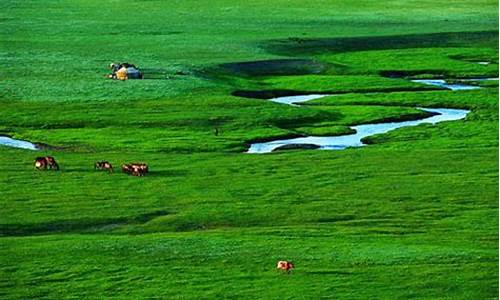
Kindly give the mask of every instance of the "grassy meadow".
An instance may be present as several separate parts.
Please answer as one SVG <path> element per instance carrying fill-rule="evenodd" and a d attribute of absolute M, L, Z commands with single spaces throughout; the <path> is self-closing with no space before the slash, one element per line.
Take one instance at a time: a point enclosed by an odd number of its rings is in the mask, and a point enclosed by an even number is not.
<path fill-rule="evenodd" d="M 0 1 L 0 134 L 45 145 L 39 152 L 0 146 L 0 299 L 224 299 L 498 299 L 498 81 L 471 82 L 483 88 L 469 91 L 452 91 L 409 81 L 413 78 L 498 78 L 498 3 L 490 0 L 306 1 L 295 0 L 257 1 L 140 1 L 134 0 L 112 1 L 82 0 Z M 251 142 L 308 135 L 338 135 L 350 133 L 352 125 L 424 117 L 416 107 L 457 108 L 472 110 L 464 120 L 404 128 L 368 138 L 369 146 L 338 151 L 295 150 L 264 154 L 244 154 Z M 113 81 L 105 78 L 109 62 L 136 63 L 145 73 L 145 80 Z M 324 92 L 332 95 L 295 106 L 279 104 L 261 98 Z M 119 172 L 120 164 L 135 161 L 148 162 L 151 171 L 146 177 L 133 177 Z M 60 172 L 34 170 L 33 159 L 42 155 L 53 155 L 61 167 Z M 289 275 L 276 272 L 277 260 L 292 260 L 297 268 Z M 99 160 L 109 160 L 117 171 L 112 174 L 94 171 L 93 164 Z"/>

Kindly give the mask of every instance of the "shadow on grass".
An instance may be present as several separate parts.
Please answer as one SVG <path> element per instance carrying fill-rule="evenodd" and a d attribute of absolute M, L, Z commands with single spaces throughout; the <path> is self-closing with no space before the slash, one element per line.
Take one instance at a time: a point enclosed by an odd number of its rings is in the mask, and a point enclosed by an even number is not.
<path fill-rule="evenodd" d="M 353 274 L 353 273 L 345 271 L 333 270 L 321 270 L 319 271 L 314 271 L 306 272 L 306 274 L 313 275 L 333 275 L 348 276 Z"/>
<path fill-rule="evenodd" d="M 189 172 L 185 170 L 161 170 L 157 171 L 153 170 L 154 171 L 150 171 L 146 176 L 152 176 L 169 177 L 184 176 L 188 175 Z"/>
<path fill-rule="evenodd" d="M 135 224 L 141 224 L 146 223 L 155 218 L 170 214 L 166 211 L 160 210 L 134 216 L 103 219 L 83 218 L 79 219 L 61 220 L 51 222 L 36 224 L 31 224 L 27 225 L 23 224 L 0 224 L 0 236 L 24 236 L 50 234 L 63 233 L 95 233 L 116 228 L 121 226 Z"/>
<path fill-rule="evenodd" d="M 73 173 L 78 174 L 84 173 L 99 174 L 113 176 L 123 176 L 128 174 L 122 172 L 120 166 L 116 167 L 112 173 L 110 173 L 106 170 L 94 170 L 94 166 L 84 167 L 76 167 L 66 168 L 62 165 L 58 171 L 47 169 L 49 170 L 38 170 L 33 167 L 33 171 L 35 174 L 56 173 L 66 173 L 71 174 Z M 188 175 L 190 173 L 186 170 L 152 170 L 147 173 L 144 177 L 179 177 Z M 16 168 L 7 168 L 3 170 L 6 171 L 17 172 L 20 170 Z"/>
<path fill-rule="evenodd" d="M 391 36 L 379 36 L 357 37 L 308 39 L 292 37 L 287 39 L 272 40 L 264 43 L 261 47 L 272 53 L 282 55 L 295 55 L 312 54 L 335 53 L 372 50 L 400 49 L 417 48 L 444 47 L 470 47 L 471 44 L 477 47 L 484 45 L 492 45 L 494 46 L 498 44 L 498 31 L 478 31 L 476 32 L 452 32 L 425 34 L 395 35 Z"/>
<path fill-rule="evenodd" d="M 310 59 L 276 59 L 270 60 L 253 61 L 228 63 L 219 65 L 217 69 L 218 69 L 224 73 L 228 73 L 240 76 L 245 76 L 249 77 L 262 76 L 291 75 L 318 74 L 324 73 L 331 68 L 338 67 L 343 68 L 342 64 L 338 66 L 334 64 L 320 62 Z"/>

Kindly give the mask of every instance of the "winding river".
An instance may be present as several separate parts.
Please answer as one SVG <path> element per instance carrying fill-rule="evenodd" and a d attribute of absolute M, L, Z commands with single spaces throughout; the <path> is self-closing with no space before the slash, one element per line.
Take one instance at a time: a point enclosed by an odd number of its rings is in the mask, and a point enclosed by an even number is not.
<path fill-rule="evenodd" d="M 311 136 L 288 139 L 276 140 L 263 143 L 253 143 L 247 152 L 250 153 L 268 153 L 287 145 L 318 145 L 318 149 L 329 150 L 341 150 L 350 147 L 358 147 L 366 145 L 362 141 L 363 138 L 378 134 L 386 133 L 395 129 L 405 127 L 414 126 L 425 123 L 434 124 L 445 121 L 450 121 L 463 119 L 469 112 L 469 110 L 455 109 L 445 109 L 439 108 L 435 109 L 429 108 L 417 108 L 425 111 L 438 114 L 423 119 L 411 121 L 395 122 L 372 124 L 367 124 L 349 127 L 357 132 L 355 134 L 336 136 Z"/>
<path fill-rule="evenodd" d="M 350 127 L 357 132 L 349 135 L 335 136 L 311 136 L 288 139 L 281 139 L 268 142 L 258 143 L 252 143 L 247 153 L 267 153 L 282 147 L 289 145 L 313 145 L 315 148 L 327 150 L 340 150 L 349 147 L 358 147 L 366 145 L 361 140 L 365 137 L 388 132 L 395 129 L 404 127 L 415 126 L 424 123 L 434 124 L 445 121 L 451 121 L 464 119 L 470 110 L 436 108 L 417 108 L 435 114 L 435 115 L 420 120 L 359 125 Z M 438 79 L 419 79 L 411 81 L 424 84 L 437 86 L 452 90 L 468 90 L 477 89 L 481 87 L 461 83 L 449 84 L 444 80 Z M 269 101 L 295 106 L 299 106 L 298 103 L 305 102 L 327 96 L 327 94 L 312 94 L 305 95 L 281 97 L 269 99 Z M 40 150 L 37 146 L 30 142 L 16 139 L 6 136 L 0 136 L 0 145 L 10 147 L 32 150 Z M 461 81 L 498 80 L 498 78 L 482 78 L 480 79 L 466 79 Z"/>
<path fill-rule="evenodd" d="M 445 121 L 452 121 L 464 119 L 470 110 L 438 108 L 418 108 L 418 109 L 436 114 L 432 116 L 418 120 L 409 121 L 368 124 L 349 127 L 357 132 L 356 133 L 347 135 L 335 136 L 310 136 L 287 139 L 280 139 L 267 142 L 257 143 L 252 143 L 247 153 L 268 153 L 278 149 L 294 145 L 298 148 L 308 145 L 314 145 L 316 149 L 331 150 L 341 150 L 350 147 L 358 147 L 365 146 L 361 139 L 369 136 L 386 133 L 393 130 L 404 127 L 416 126 L 423 123 L 434 124 Z M 461 83 L 448 84 L 445 80 L 437 79 L 420 79 L 411 81 L 453 90 L 470 90 L 479 89 L 479 86 L 469 85 Z M 321 94 L 280 97 L 269 99 L 269 101 L 296 106 L 299 103 L 321 98 L 329 95 Z M 483 79 L 478 79 L 462 80 L 465 81 L 490 80 L 499 80 L 496 78 L 485 78 Z"/>

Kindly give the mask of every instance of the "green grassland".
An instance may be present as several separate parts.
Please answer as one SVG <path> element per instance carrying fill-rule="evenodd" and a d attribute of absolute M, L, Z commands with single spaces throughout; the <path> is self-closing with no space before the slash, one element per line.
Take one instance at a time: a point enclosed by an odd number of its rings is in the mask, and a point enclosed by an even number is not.
<path fill-rule="evenodd" d="M 498 3 L 494 1 L 282 1 L 141 1 L 0 1 L 0 134 L 44 144 L 41 152 L 0 147 L 0 298 L 11 299 L 117 298 L 122 299 L 221 299 L 494 299 L 498 294 L 498 81 L 477 81 L 478 90 L 451 91 L 411 82 L 408 78 L 465 78 L 498 77 Z M 306 135 L 339 135 L 351 132 L 350 125 L 420 118 L 426 115 L 415 107 L 442 107 L 471 109 L 465 120 L 405 128 L 367 138 L 369 146 L 338 151 L 296 150 L 259 155 L 243 153 L 251 142 Z M 145 69 L 146 80 L 118 82 L 105 79 L 107 63 L 126 60 Z M 293 107 L 256 98 L 309 93 L 327 93 L 332 95 Z M 145 177 L 130 177 L 118 171 L 121 162 L 146 161 L 152 171 Z M 33 170 L 33 159 L 40 155 L 54 155 L 62 169 L 58 172 Z M 292 260 L 297 267 L 292 274 L 279 274 L 275 269 L 276 260 Z M 113 175 L 93 170 L 93 162 L 108 159 L 117 169 Z"/>

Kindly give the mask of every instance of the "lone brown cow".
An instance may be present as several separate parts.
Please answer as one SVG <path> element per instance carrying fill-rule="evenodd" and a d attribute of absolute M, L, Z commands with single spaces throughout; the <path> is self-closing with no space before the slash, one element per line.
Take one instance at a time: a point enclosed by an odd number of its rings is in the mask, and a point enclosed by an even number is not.
<path fill-rule="evenodd" d="M 34 165 L 35 163 L 35 168 L 39 170 L 44 170 L 48 169 L 59 170 L 59 166 L 55 160 L 54 157 L 50 156 L 47 156 L 43 157 L 37 157 L 35 160 Z"/>
<path fill-rule="evenodd" d="M 293 263 L 288 261 L 278 261 L 277 265 L 277 269 L 285 272 L 290 273 L 291 271 L 294 267 Z"/>
<path fill-rule="evenodd" d="M 94 167 L 95 170 L 106 170 L 110 173 L 114 172 L 113 171 L 113 168 L 111 164 L 107 161 L 97 161 L 99 162 L 95 162 Z"/>

